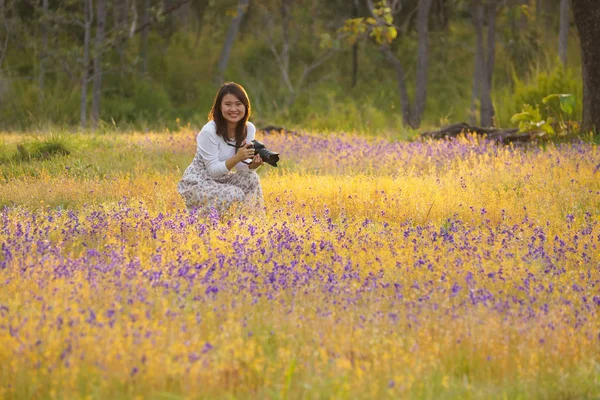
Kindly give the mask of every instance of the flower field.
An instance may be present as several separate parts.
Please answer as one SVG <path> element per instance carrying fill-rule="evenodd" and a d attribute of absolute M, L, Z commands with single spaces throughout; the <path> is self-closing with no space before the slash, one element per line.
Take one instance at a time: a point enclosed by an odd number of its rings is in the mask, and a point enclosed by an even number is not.
<path fill-rule="evenodd" d="M 388 399 L 403 398 L 434 399 L 584 399 L 600 397 L 600 150 L 590 144 L 565 144 L 531 148 L 504 146 L 472 137 L 436 142 L 403 142 L 343 134 L 327 135 L 300 133 L 258 135 L 268 148 L 283 155 L 280 168 L 262 167 L 260 173 L 268 216 L 262 220 L 241 210 L 205 217 L 186 211 L 175 185 L 195 152 L 195 132 L 176 132 L 62 136 L 72 154 L 25 162 L 6 159 L 0 167 L 0 399 Z M 1 154 L 12 154 L 22 136 L 2 134 Z"/>

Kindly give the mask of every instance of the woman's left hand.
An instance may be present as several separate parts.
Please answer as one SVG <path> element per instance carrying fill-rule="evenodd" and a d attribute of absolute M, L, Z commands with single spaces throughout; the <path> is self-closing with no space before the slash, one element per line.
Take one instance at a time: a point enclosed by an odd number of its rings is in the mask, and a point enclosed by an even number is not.
<path fill-rule="evenodd" d="M 248 165 L 249 169 L 251 169 L 253 170 L 264 164 L 264 163 L 260 155 L 256 154 L 253 159 L 251 163 Z"/>

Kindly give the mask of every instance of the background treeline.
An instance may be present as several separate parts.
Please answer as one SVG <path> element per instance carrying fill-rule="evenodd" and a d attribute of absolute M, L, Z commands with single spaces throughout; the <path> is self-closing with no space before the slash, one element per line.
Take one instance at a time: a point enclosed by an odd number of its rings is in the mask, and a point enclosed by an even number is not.
<path fill-rule="evenodd" d="M 22 130 L 51 125 L 131 129 L 173 128 L 189 123 L 196 127 L 204 123 L 217 87 L 224 79 L 243 83 L 251 97 L 255 122 L 318 130 L 397 131 L 404 127 L 413 129 L 462 121 L 483 125 L 511 126 L 510 118 L 526 104 L 537 105 L 549 93 L 572 93 L 577 100 L 574 118 L 580 118 L 582 93 L 580 49 L 567 0 L 354 0 L 0 0 L 0 129 Z"/>

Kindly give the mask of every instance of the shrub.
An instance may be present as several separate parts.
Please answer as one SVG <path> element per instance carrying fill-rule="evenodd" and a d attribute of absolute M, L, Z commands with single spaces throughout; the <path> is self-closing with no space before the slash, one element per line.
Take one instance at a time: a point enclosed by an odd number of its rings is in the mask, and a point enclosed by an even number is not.
<path fill-rule="evenodd" d="M 580 120 L 582 115 L 582 95 L 583 91 L 581 78 L 572 70 L 560 68 L 556 68 L 548 72 L 538 72 L 529 82 L 522 80 L 517 76 L 513 74 L 514 88 L 506 88 L 500 92 L 496 98 L 497 110 L 497 120 L 499 126 L 508 124 L 513 115 L 521 111 L 525 104 L 533 106 L 543 103 L 544 98 L 549 94 L 556 93 L 568 93 L 573 95 L 575 100 L 575 106 L 570 116 L 574 120 Z M 545 107 L 540 110 L 540 118 L 545 121 L 550 117 L 551 109 Z"/>
<path fill-rule="evenodd" d="M 50 136 L 49 138 L 42 140 L 36 140 L 28 142 L 22 142 L 16 146 L 17 152 L 11 156 L 0 158 L 0 162 L 12 161 L 15 162 L 27 162 L 33 160 L 46 160 L 56 156 L 65 156 L 70 154 L 71 152 L 62 138 L 58 136 Z"/>

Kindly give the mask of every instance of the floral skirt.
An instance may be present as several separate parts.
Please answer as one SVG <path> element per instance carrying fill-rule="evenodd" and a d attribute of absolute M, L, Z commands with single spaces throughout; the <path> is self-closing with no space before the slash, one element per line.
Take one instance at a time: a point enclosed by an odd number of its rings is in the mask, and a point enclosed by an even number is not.
<path fill-rule="evenodd" d="M 206 170 L 203 160 L 197 155 L 187 169 L 177 187 L 188 208 L 196 208 L 201 212 L 207 214 L 214 208 L 220 213 L 229 209 L 234 203 L 238 203 L 245 209 L 260 214 L 264 214 L 264 201 L 259 176 L 254 170 L 244 170 L 233 172 L 218 178 L 211 177 Z"/>

